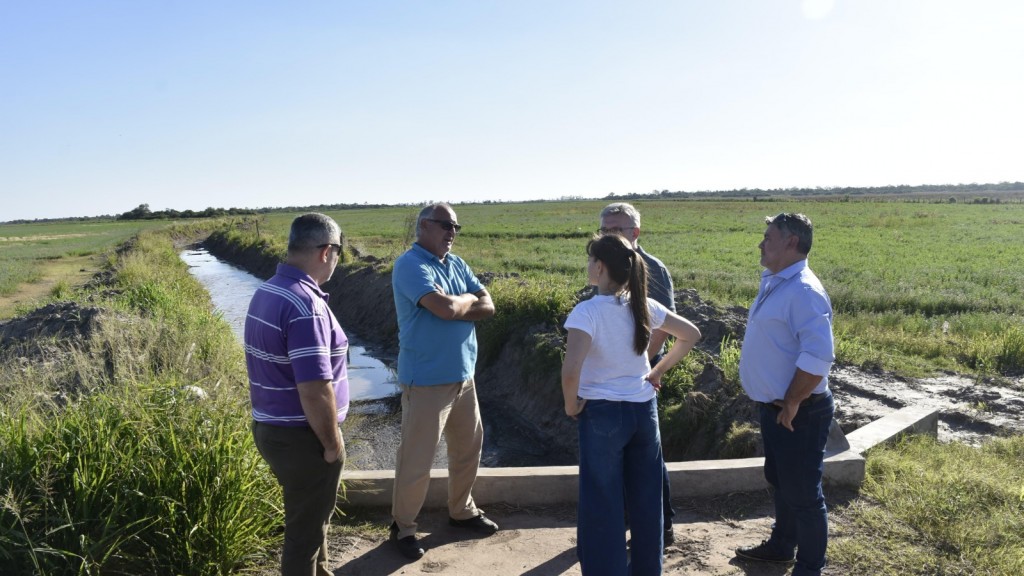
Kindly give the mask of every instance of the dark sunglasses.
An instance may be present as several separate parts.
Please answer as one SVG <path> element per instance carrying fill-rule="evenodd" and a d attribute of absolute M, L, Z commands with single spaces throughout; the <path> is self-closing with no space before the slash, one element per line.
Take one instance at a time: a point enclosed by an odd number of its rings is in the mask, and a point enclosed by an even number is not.
<path fill-rule="evenodd" d="M 322 244 L 317 246 L 318 250 L 320 248 L 328 247 L 328 246 L 336 248 L 339 254 L 342 250 L 342 245 L 333 243 L 325 243 L 327 244 Z"/>
<path fill-rule="evenodd" d="M 427 218 L 426 220 L 433 222 L 439 225 L 446 231 L 450 231 L 454 230 L 457 235 L 461 230 L 462 226 L 456 223 L 450 221 Z"/>

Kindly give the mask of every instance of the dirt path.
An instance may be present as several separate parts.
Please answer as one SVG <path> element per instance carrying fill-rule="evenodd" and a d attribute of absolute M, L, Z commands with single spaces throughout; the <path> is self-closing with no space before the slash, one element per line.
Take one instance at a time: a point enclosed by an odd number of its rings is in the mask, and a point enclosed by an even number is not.
<path fill-rule="evenodd" d="M 495 536 L 476 538 L 447 526 L 445 510 L 428 510 L 422 514 L 419 538 L 427 553 L 420 561 L 407 562 L 383 536 L 343 535 L 332 537 L 332 568 L 336 575 L 368 576 L 441 574 L 446 576 L 511 575 L 542 576 L 581 574 L 575 553 L 576 537 L 575 509 L 570 507 L 538 508 L 513 508 L 506 506 L 490 506 L 486 512 L 503 527 Z M 787 572 L 785 567 L 745 563 L 734 558 L 733 549 L 738 546 L 758 542 L 766 536 L 771 524 L 768 492 L 731 495 L 700 501 L 676 500 L 675 542 L 666 548 L 663 573 L 681 575 L 724 575 L 779 576 Z M 361 512 L 363 520 L 377 520 L 383 527 L 389 519 L 385 510 Z M 849 502 L 849 495 L 838 495 L 840 502 Z M 275 573 L 269 568 L 263 575 Z"/>

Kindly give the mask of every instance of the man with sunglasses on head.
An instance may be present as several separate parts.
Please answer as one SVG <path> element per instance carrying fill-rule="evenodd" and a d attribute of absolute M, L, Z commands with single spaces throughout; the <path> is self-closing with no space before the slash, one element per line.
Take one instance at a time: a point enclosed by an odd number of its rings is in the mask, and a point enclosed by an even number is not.
<path fill-rule="evenodd" d="M 765 456 L 764 471 L 766 479 L 773 488 L 775 518 L 770 537 L 759 544 L 736 549 L 736 556 L 749 560 L 786 564 L 795 562 L 793 576 L 819 575 L 825 564 L 828 531 L 826 506 L 822 490 L 824 450 L 834 412 L 833 398 L 828 386 L 828 374 L 834 360 L 833 315 L 830 300 L 821 283 L 808 266 L 807 259 L 813 241 L 813 228 L 810 220 L 802 214 L 783 213 L 766 219 L 767 227 L 759 247 L 763 271 L 757 296 L 749 311 L 739 368 L 742 388 L 759 407 L 760 426 Z"/>
<path fill-rule="evenodd" d="M 648 297 L 660 303 L 672 312 L 676 311 L 672 278 L 666 266 L 657 258 L 645 252 L 638 242 L 641 230 L 641 217 L 639 212 L 632 204 L 619 202 L 608 205 L 601 211 L 599 234 L 617 234 L 625 238 L 646 263 L 648 272 Z M 673 519 L 675 512 L 671 505 L 671 493 L 667 467 L 663 462 L 663 481 L 662 485 L 663 513 L 663 545 L 674 543 Z M 647 352 L 651 366 L 657 364 L 664 352 L 664 344 L 668 335 L 660 330 L 653 330 Z"/>
<path fill-rule="evenodd" d="M 286 261 L 278 266 L 275 275 L 258 288 L 252 298 L 245 323 L 244 344 L 253 420 L 252 429 L 256 446 L 283 490 L 285 524 L 281 571 L 282 576 L 324 576 L 332 574 L 328 561 L 327 534 L 336 501 L 346 451 L 339 426 L 348 413 L 349 399 L 346 358 L 349 341 L 327 303 L 328 295 L 319 288 L 332 277 L 342 248 L 340 230 L 334 220 L 323 214 L 311 213 L 297 217 L 291 225 Z"/>
<path fill-rule="evenodd" d="M 399 331 L 398 378 L 402 392 L 402 431 L 396 459 L 390 538 L 402 555 L 415 561 L 425 554 L 416 539 L 417 517 L 425 501 L 430 479 L 430 470 L 442 433 L 448 449 L 448 509 L 450 525 L 486 535 L 494 534 L 499 528 L 474 503 L 471 493 L 480 463 L 483 441 L 483 430 L 474 382 L 477 346 L 474 322 L 494 316 L 495 308 L 488 292 L 463 260 L 450 252 L 461 226 L 452 207 L 444 202 L 425 206 L 417 217 L 415 244 L 394 262 L 392 281 Z"/>

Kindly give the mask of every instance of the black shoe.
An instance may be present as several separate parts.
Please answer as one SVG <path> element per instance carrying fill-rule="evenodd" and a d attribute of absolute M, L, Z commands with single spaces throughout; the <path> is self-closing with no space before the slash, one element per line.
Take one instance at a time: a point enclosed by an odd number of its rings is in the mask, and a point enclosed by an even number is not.
<path fill-rule="evenodd" d="M 763 540 L 759 545 L 738 548 L 735 552 L 735 556 L 749 560 L 765 562 L 789 564 L 794 562 L 794 556 L 791 552 L 789 555 L 780 554 L 767 540 Z"/>
<path fill-rule="evenodd" d="M 491 535 L 495 533 L 499 530 L 499 526 L 482 513 L 474 517 L 463 520 L 457 520 L 450 517 L 448 522 L 452 526 L 470 529 L 478 533 L 486 535 Z"/>
<path fill-rule="evenodd" d="M 417 560 L 423 557 L 425 552 L 418 544 L 415 535 L 411 535 L 400 539 L 398 538 L 399 528 L 394 521 L 390 527 L 390 541 L 394 543 L 403 556 L 411 560 Z"/>
<path fill-rule="evenodd" d="M 675 538 L 672 526 L 667 526 L 664 531 L 663 539 L 664 547 L 674 543 Z"/>

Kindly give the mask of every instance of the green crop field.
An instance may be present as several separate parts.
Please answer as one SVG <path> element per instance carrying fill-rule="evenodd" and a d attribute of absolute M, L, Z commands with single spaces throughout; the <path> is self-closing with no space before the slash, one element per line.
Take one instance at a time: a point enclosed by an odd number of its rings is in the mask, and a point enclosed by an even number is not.
<path fill-rule="evenodd" d="M 636 201 L 643 216 L 641 244 L 669 266 L 677 288 L 695 288 L 702 298 L 720 305 L 748 305 L 756 293 L 760 269 L 757 245 L 764 230 L 763 217 L 781 212 L 805 212 L 815 224 L 815 240 L 809 261 L 830 293 L 836 313 L 837 351 L 840 361 L 868 367 L 890 369 L 910 375 L 943 369 L 982 373 L 1015 373 L 1023 369 L 1024 244 L 1018 240 L 1024 216 L 1024 203 L 962 204 L 915 202 L 850 202 L 803 199 L 796 201 Z M 466 259 L 477 272 L 515 272 L 532 284 L 527 295 L 509 295 L 514 299 L 554 297 L 565 311 L 572 304 L 571 295 L 584 285 L 584 242 L 598 226 L 598 214 L 605 200 L 511 204 L 482 204 L 455 206 L 464 229 L 453 251 Z M 389 261 L 402 252 L 410 239 L 415 207 L 332 211 L 353 247 Z M 293 214 L 275 214 L 264 217 L 261 233 L 284 237 Z M 492 288 L 497 304 L 509 286 L 499 281 Z"/>
<path fill-rule="evenodd" d="M 91 221 L 87 222 L 60 221 L 54 222 L 15 224 L 0 224 L 0 319 L 7 318 L 16 312 L 11 300 L 3 299 L 19 292 L 33 296 L 28 301 L 35 301 L 46 294 L 34 294 L 33 288 L 42 286 L 44 280 L 50 280 L 49 285 L 66 286 L 61 281 L 73 278 L 82 268 L 95 269 L 87 260 L 115 247 L 140 231 L 168 224 L 167 222 L 149 221 Z"/>

